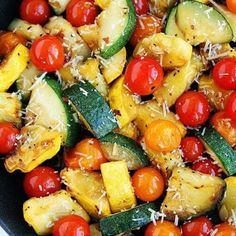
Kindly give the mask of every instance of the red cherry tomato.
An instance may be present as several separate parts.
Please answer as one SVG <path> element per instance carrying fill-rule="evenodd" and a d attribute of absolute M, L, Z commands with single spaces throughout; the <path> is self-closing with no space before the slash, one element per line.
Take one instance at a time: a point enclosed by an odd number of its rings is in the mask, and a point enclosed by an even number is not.
<path fill-rule="evenodd" d="M 57 37 L 48 35 L 44 35 L 34 41 L 30 50 L 30 58 L 34 65 L 39 68 L 39 69 L 44 71 L 51 72 L 55 71 L 59 69 L 63 66 L 65 58 L 64 53 L 64 49 L 61 42 Z"/>
<path fill-rule="evenodd" d="M 77 27 L 85 25 L 94 23 L 94 21 L 96 17 L 98 14 L 98 9 L 95 5 L 93 0 L 71 0 L 67 6 L 66 11 L 66 18 L 73 26 Z"/>
<path fill-rule="evenodd" d="M 182 227 L 183 236 L 209 236 L 211 231 L 213 227 L 213 225 L 211 221 L 206 217 L 202 216 L 204 217 L 201 217 L 194 219 L 189 222 L 184 223 Z"/>
<path fill-rule="evenodd" d="M 145 167 L 136 171 L 132 177 L 132 182 L 134 189 L 135 195 L 140 199 L 144 201 L 153 201 L 159 198 L 163 192 L 164 190 L 164 180 L 162 176 L 159 171 L 153 168 L 149 167 Z"/>
<path fill-rule="evenodd" d="M 200 160 L 195 162 L 192 167 L 193 170 L 198 171 L 202 173 L 208 174 L 212 176 L 221 176 L 221 170 L 218 165 L 214 164 L 210 159 L 203 159 L 205 160 Z"/>
<path fill-rule="evenodd" d="M 161 32 L 162 27 L 161 20 L 161 19 L 153 15 L 144 15 L 137 17 L 136 27 L 134 32 L 130 40 L 130 44 L 131 43 L 134 48 L 138 42 L 145 37 Z"/>
<path fill-rule="evenodd" d="M 221 223 L 223 224 L 216 225 L 213 230 L 214 234 L 214 236 L 236 236 L 236 229 L 235 227 L 231 225 L 226 223 Z"/>
<path fill-rule="evenodd" d="M 25 193 L 30 197 L 41 197 L 46 196 L 57 191 L 61 189 L 61 183 L 59 174 L 52 168 L 48 167 L 41 166 L 34 169 L 30 172 L 26 174 L 23 181 L 23 185 Z"/>
<path fill-rule="evenodd" d="M 148 13 L 149 7 L 148 0 L 132 0 L 134 5 L 135 9 L 137 15 L 147 14 Z"/>
<path fill-rule="evenodd" d="M 145 231 L 145 236 L 180 236 L 182 235 L 180 229 L 174 224 L 172 222 L 166 221 L 160 222 L 162 221 L 157 221 L 156 224 L 150 223 L 152 224 L 149 224 Z M 196 235 L 191 235 L 194 236 Z"/>
<path fill-rule="evenodd" d="M 16 138 L 19 133 L 19 131 L 12 123 L 8 122 L 1 122 L 0 125 L 0 154 L 7 154 L 14 150 L 16 146 L 17 140 Z"/>
<path fill-rule="evenodd" d="M 128 65 L 125 72 L 125 83 L 132 92 L 142 96 L 149 95 L 153 93 L 162 83 L 163 81 L 163 77 L 164 73 L 162 68 L 159 63 L 156 59 L 152 57 L 147 56 L 145 57 L 136 57 L 131 60 Z"/>
<path fill-rule="evenodd" d="M 90 236 L 90 231 L 89 224 L 81 217 L 77 215 L 69 215 L 61 218 L 57 221 L 55 223 L 53 229 L 53 236 Z"/>
<path fill-rule="evenodd" d="M 222 59 L 214 66 L 213 71 L 213 77 L 214 81 L 220 88 L 228 90 L 232 90 L 236 89 L 236 59 L 234 58 L 226 58 Z"/>
<path fill-rule="evenodd" d="M 204 149 L 204 147 L 200 140 L 196 137 L 186 137 L 181 140 L 181 147 L 183 154 L 184 160 L 188 162 L 193 162 L 197 160 L 203 153 Z"/>
<path fill-rule="evenodd" d="M 227 98 L 225 106 L 225 110 L 226 114 L 230 117 L 229 118 L 233 119 L 231 120 L 236 122 L 236 91 L 235 91 L 233 92 L 232 92 L 228 98 Z"/>
<path fill-rule="evenodd" d="M 175 105 L 176 109 L 176 112 L 180 119 L 183 124 L 186 125 L 190 126 L 195 127 L 204 123 L 205 123 L 209 116 L 210 111 L 210 107 L 208 102 L 206 98 L 201 92 L 187 91 L 178 98 Z"/>
<path fill-rule="evenodd" d="M 226 0 L 226 4 L 228 8 L 231 12 L 236 13 L 236 1 L 234 0 Z"/>
<path fill-rule="evenodd" d="M 32 24 L 43 24 L 49 19 L 50 15 L 50 8 L 48 2 L 45 0 L 24 0 L 21 2 L 20 9 L 20 15 L 22 19 L 27 21 Z"/>

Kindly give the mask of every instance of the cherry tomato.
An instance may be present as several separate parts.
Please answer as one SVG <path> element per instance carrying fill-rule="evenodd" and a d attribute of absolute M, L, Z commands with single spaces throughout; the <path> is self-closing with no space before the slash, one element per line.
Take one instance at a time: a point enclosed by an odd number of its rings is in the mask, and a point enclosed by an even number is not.
<path fill-rule="evenodd" d="M 104 155 L 101 148 L 100 144 L 98 140 L 94 138 L 86 138 L 80 142 L 73 148 L 65 151 L 64 158 L 65 164 L 67 167 L 76 168 L 81 167 L 79 168 L 85 169 L 90 171 L 93 170 L 100 170 L 100 165 L 105 162 L 107 162 L 107 160 Z"/>
<path fill-rule="evenodd" d="M 94 21 L 96 17 L 98 14 L 98 9 L 93 0 L 71 0 L 67 6 L 66 11 L 66 18 L 73 26 L 77 27 L 85 25 L 94 23 Z"/>
<path fill-rule="evenodd" d="M 235 227 L 231 225 L 226 223 L 221 223 L 223 224 L 216 225 L 213 230 L 214 234 L 214 236 L 236 236 L 236 229 Z"/>
<path fill-rule="evenodd" d="M 225 106 L 225 111 L 228 116 L 228 117 L 232 119 L 232 121 L 235 121 L 236 123 L 236 91 L 235 91 L 233 92 L 232 92 L 228 98 L 227 98 Z"/>
<path fill-rule="evenodd" d="M 24 0 L 21 2 L 20 9 L 20 17 L 24 20 L 32 24 L 42 24 L 46 23 L 50 16 L 50 8 L 48 2 L 45 0 Z"/>
<path fill-rule="evenodd" d="M 90 236 L 90 231 L 89 224 L 81 217 L 77 215 L 69 215 L 61 218 L 57 221 L 55 223 L 53 229 L 53 236 Z"/>
<path fill-rule="evenodd" d="M 235 0 L 226 0 L 226 4 L 228 8 L 231 12 L 236 13 L 236 4 Z"/>
<path fill-rule="evenodd" d="M 39 68 L 39 69 L 44 71 L 51 72 L 55 71 L 59 69 L 63 66 L 65 58 L 64 53 L 64 49 L 61 42 L 57 37 L 48 35 L 44 35 L 34 41 L 30 50 L 30 58 L 34 65 Z"/>
<path fill-rule="evenodd" d="M 0 154 L 7 154 L 11 152 L 15 149 L 17 141 L 17 136 L 20 132 L 19 131 L 12 123 L 8 122 L 1 122 L 0 125 Z"/>
<path fill-rule="evenodd" d="M 178 148 L 181 142 L 181 134 L 178 128 L 173 122 L 166 120 L 156 120 L 149 124 L 144 134 L 145 142 L 146 146 L 156 151 L 161 152 L 167 152 L 172 151 L 177 148 Z"/>
<path fill-rule="evenodd" d="M 0 56 L 5 56 L 11 52 L 18 44 L 22 44 L 24 45 L 26 44 L 26 40 L 22 35 L 12 32 L 4 32 L 0 33 Z"/>
<path fill-rule="evenodd" d="M 182 235 L 180 229 L 175 225 L 171 222 L 167 221 L 160 222 L 162 221 L 158 221 L 157 220 L 156 225 L 152 223 L 148 225 L 145 231 L 145 236 L 180 236 Z"/>
<path fill-rule="evenodd" d="M 183 224 L 182 228 L 183 236 L 210 236 L 210 233 L 213 227 L 213 225 L 212 223 L 207 217 L 203 216 L 192 220 Z"/>
<path fill-rule="evenodd" d="M 236 144 L 236 122 L 232 121 L 232 119 L 230 119 L 224 111 L 220 111 L 216 113 L 211 117 L 211 123 L 216 130 L 222 135 L 231 146 L 235 146 Z"/>
<path fill-rule="evenodd" d="M 131 43 L 134 48 L 138 42 L 143 38 L 154 34 L 157 33 L 161 32 L 162 27 L 161 24 L 161 19 L 156 17 L 153 15 L 145 15 L 137 17 L 136 27 L 134 32 L 130 40 L 130 44 Z"/>
<path fill-rule="evenodd" d="M 195 127 L 199 125 L 201 125 L 205 123 L 209 116 L 210 111 L 210 107 L 208 102 L 206 98 L 201 92 L 187 91 L 178 98 L 175 105 L 176 109 L 176 112 L 180 119 L 183 124 L 189 126 Z"/>
<path fill-rule="evenodd" d="M 41 197 L 46 196 L 57 191 L 61 189 L 61 183 L 59 174 L 52 168 L 44 166 L 39 166 L 41 167 L 37 167 L 30 172 L 26 174 L 24 178 L 23 183 L 24 190 L 28 197 Z"/>
<path fill-rule="evenodd" d="M 202 173 L 208 174 L 212 176 L 221 176 L 221 170 L 218 165 L 214 164 L 210 159 L 203 159 L 205 160 L 200 160 L 195 162 L 192 167 L 193 170 L 198 171 Z"/>
<path fill-rule="evenodd" d="M 197 160 L 203 153 L 204 149 L 204 147 L 200 140 L 196 137 L 186 137 L 181 140 L 181 147 L 183 154 L 184 160 L 188 162 L 193 162 Z"/>
<path fill-rule="evenodd" d="M 153 93 L 162 83 L 163 81 L 163 77 L 164 73 L 162 68 L 159 63 L 155 58 L 147 56 L 148 57 L 136 57 L 131 60 L 128 65 L 125 72 L 125 83 L 132 92 L 142 96 L 149 95 Z"/>
<path fill-rule="evenodd" d="M 216 84 L 217 85 L 221 88 L 223 89 L 230 90 L 236 89 L 236 59 L 234 58 L 225 58 L 223 59 L 222 59 L 214 66 L 213 71 L 213 79 Z"/>
<path fill-rule="evenodd" d="M 146 167 L 136 171 L 132 177 L 132 184 L 134 188 L 135 195 L 140 199 L 147 202 L 149 201 L 153 201 L 159 198 L 162 194 L 164 190 L 164 180 L 160 172 L 157 170 L 151 167 Z"/>
<path fill-rule="evenodd" d="M 148 0 L 132 0 L 135 8 L 136 14 L 139 15 L 147 14 L 147 13 L 149 9 L 149 5 Z"/>

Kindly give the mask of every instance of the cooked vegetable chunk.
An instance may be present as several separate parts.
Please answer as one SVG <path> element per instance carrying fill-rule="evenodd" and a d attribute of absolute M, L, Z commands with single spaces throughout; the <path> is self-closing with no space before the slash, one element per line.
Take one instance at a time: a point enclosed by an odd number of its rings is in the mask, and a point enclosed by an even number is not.
<path fill-rule="evenodd" d="M 66 7 L 68 4 L 70 0 L 50 0 L 48 1 L 49 3 L 56 15 L 60 15 L 61 14 L 65 11 Z"/>
<path fill-rule="evenodd" d="M 8 90 L 11 85 L 15 82 L 20 75 L 25 69 L 27 65 L 29 58 L 29 51 L 26 47 L 19 43 L 1 64 L 0 67 L 0 92 L 4 92 Z"/>
<path fill-rule="evenodd" d="M 179 67 L 184 65 L 191 59 L 192 53 L 192 46 L 184 40 L 180 38 L 174 36 L 166 35 L 163 33 L 159 33 L 152 35 L 141 40 L 140 40 L 135 49 L 133 55 L 136 56 L 153 56 L 157 58 L 161 63 L 164 68 L 172 68 Z"/>
<path fill-rule="evenodd" d="M 129 174 L 126 162 L 124 161 L 117 161 L 113 162 L 103 163 L 101 166 L 101 171 L 105 187 L 112 212 L 118 212 L 125 209 L 128 209 L 136 205 L 136 200 L 133 189 L 131 183 Z"/>
<path fill-rule="evenodd" d="M 24 218 L 26 222 L 34 228 L 35 232 L 39 235 L 47 235 L 52 233 L 53 226 L 55 221 L 56 221 L 62 217 L 67 215 L 72 214 L 78 215 L 82 217 L 87 221 L 89 221 L 89 216 L 83 208 L 76 202 L 72 199 L 70 194 L 64 190 L 62 190 L 50 195 L 45 197 L 39 198 L 32 198 L 28 200 L 24 203 L 23 208 Z"/>
<path fill-rule="evenodd" d="M 60 132 L 52 131 L 41 126 L 35 125 L 31 126 L 26 126 L 21 129 L 20 137 L 21 137 L 20 141 L 16 149 L 15 153 L 12 154 L 5 159 L 5 166 L 8 172 L 13 172 L 16 170 L 20 170 L 23 172 L 28 172 L 35 168 L 46 160 L 51 158 L 56 155 L 56 154 L 60 149 L 62 138 Z"/>
<path fill-rule="evenodd" d="M 81 205 L 90 215 L 96 218 L 101 218 L 107 216 L 111 214 L 110 209 L 109 203 L 107 198 L 103 182 L 101 174 L 94 172 L 86 172 L 82 170 L 78 169 L 63 169 L 61 172 L 61 177 L 65 182 L 67 186 L 67 189 L 71 194 Z"/>
<path fill-rule="evenodd" d="M 4 122 L 4 121 L 13 123 L 15 125 L 18 127 L 21 126 L 21 103 L 19 99 L 15 94 L 7 93 L 0 93 L 0 122 Z"/>
<path fill-rule="evenodd" d="M 161 206 L 161 208 L 168 219 L 174 220 L 176 215 L 182 220 L 201 215 L 211 210 L 216 207 L 216 205 L 221 199 L 224 192 L 225 184 L 224 180 L 218 177 L 212 176 L 191 170 L 190 168 L 176 167 L 173 171 L 171 176 L 168 182 L 167 194 Z"/>
<path fill-rule="evenodd" d="M 151 13 L 158 16 L 159 17 L 163 17 L 171 7 L 173 7 L 177 1 L 178 0 L 150 0 L 149 3 Z"/>

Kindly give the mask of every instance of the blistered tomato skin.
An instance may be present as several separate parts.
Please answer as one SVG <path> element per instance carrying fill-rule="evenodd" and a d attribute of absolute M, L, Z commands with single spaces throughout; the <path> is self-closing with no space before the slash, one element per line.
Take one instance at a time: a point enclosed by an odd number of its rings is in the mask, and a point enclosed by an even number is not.
<path fill-rule="evenodd" d="M 33 42 L 30 51 L 30 58 L 33 64 L 42 71 L 51 72 L 58 70 L 63 66 L 65 58 L 64 53 L 64 49 L 62 43 L 57 37 L 48 35 L 44 35 Z"/>
<path fill-rule="evenodd" d="M 181 147 L 183 154 L 184 160 L 188 162 L 193 162 L 197 160 L 203 153 L 204 149 L 204 147 L 200 140 L 196 137 L 186 137 L 181 140 Z"/>
<path fill-rule="evenodd" d="M 143 57 L 136 57 L 131 60 L 127 66 L 125 73 L 125 83 L 132 92 L 139 95 L 144 96 L 152 94 L 152 93 L 162 85 L 164 73 L 162 68 L 159 63 L 155 58 L 147 56 Z"/>
<path fill-rule="evenodd" d="M 12 123 L 8 122 L 1 122 L 0 125 L 0 154 L 7 154 L 14 150 L 16 146 L 17 140 L 17 136 L 20 132 Z"/>
<path fill-rule="evenodd" d="M 206 97 L 200 92 L 191 91 L 187 91 L 178 98 L 175 105 L 177 115 L 179 116 L 180 120 L 183 124 L 191 127 L 195 127 L 204 124 L 207 120 L 209 116 L 210 112 L 210 107 Z"/>
<path fill-rule="evenodd" d="M 39 166 L 41 167 L 37 167 L 33 170 L 25 175 L 23 182 L 23 184 L 24 190 L 28 197 L 43 197 L 55 192 L 61 189 L 61 182 L 59 174 L 52 168 L 44 166 Z"/>
<path fill-rule="evenodd" d="M 227 90 L 235 90 L 236 88 L 236 59 L 234 58 L 226 58 L 222 59 L 214 66 L 212 75 L 213 75 L 214 82 L 221 88 Z"/>
<path fill-rule="evenodd" d="M 96 16 L 97 18 L 98 13 L 98 9 L 93 0 L 71 0 L 68 5 L 66 9 L 66 19 L 75 27 L 79 27 L 85 25 L 94 23 Z"/>
<path fill-rule="evenodd" d="M 134 188 L 135 195 L 140 199 L 147 202 L 156 200 L 157 199 L 161 196 L 164 190 L 164 180 L 160 172 L 157 170 L 151 167 L 146 167 L 136 171 L 132 177 L 132 184 Z"/>
<path fill-rule="evenodd" d="M 77 215 L 69 215 L 63 217 L 56 222 L 55 223 L 53 229 L 53 236 L 90 236 L 90 231 L 88 223 L 81 217 Z"/>
<path fill-rule="evenodd" d="M 24 0 L 21 2 L 20 9 L 20 15 L 22 19 L 27 21 L 32 24 L 42 24 L 46 23 L 50 16 L 50 8 L 48 2 L 45 0 Z"/>
<path fill-rule="evenodd" d="M 210 159 L 205 159 L 197 161 L 193 164 L 192 168 L 193 170 L 198 171 L 202 173 L 208 174 L 212 176 L 221 176 L 221 171 L 218 165 L 213 163 Z"/>
<path fill-rule="evenodd" d="M 203 216 L 192 220 L 183 224 L 182 228 L 183 236 L 210 236 L 210 233 L 213 227 L 213 225 L 211 221 L 206 217 Z"/>
<path fill-rule="evenodd" d="M 233 226 L 229 224 L 225 223 L 220 223 L 222 224 L 217 225 L 213 228 L 213 232 L 215 232 L 214 236 L 236 236 L 236 228 Z"/>
<path fill-rule="evenodd" d="M 230 119 L 231 117 L 232 121 L 236 122 L 236 91 L 235 91 L 233 92 L 232 92 L 228 98 L 227 98 L 225 106 L 225 111 L 226 113 L 229 117 Z"/>
<path fill-rule="evenodd" d="M 148 0 L 132 0 L 134 4 L 135 10 L 137 15 L 141 15 L 146 14 L 148 13 L 149 7 Z"/>

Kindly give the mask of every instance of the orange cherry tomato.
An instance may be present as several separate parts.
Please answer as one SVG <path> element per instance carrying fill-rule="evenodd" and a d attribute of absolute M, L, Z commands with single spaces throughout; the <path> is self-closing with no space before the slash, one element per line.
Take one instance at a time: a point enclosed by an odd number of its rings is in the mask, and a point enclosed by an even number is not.
<path fill-rule="evenodd" d="M 181 142 L 181 134 L 178 128 L 173 122 L 166 120 L 155 120 L 149 125 L 148 126 L 144 134 L 145 142 L 148 147 L 156 151 L 161 152 L 167 152 L 172 151 L 177 148 L 178 148 Z"/>
<path fill-rule="evenodd" d="M 174 224 L 172 222 L 166 221 L 160 222 L 162 221 L 157 221 L 156 224 L 150 223 L 152 224 L 149 224 L 145 231 L 145 236 L 182 236 L 180 229 Z M 196 235 L 191 235 L 194 236 Z"/>
<path fill-rule="evenodd" d="M 64 160 L 65 164 L 67 167 L 76 168 L 81 167 L 79 168 L 84 169 L 90 171 L 95 170 L 99 170 L 102 163 L 107 162 L 107 160 L 104 155 L 100 146 L 100 144 L 98 140 L 94 138 L 86 138 L 80 142 L 73 148 L 65 151 L 64 156 Z"/>
<path fill-rule="evenodd" d="M 136 27 L 134 32 L 130 40 L 131 45 L 134 47 L 135 47 L 138 42 L 143 38 L 154 34 L 157 33 L 161 32 L 162 27 L 161 24 L 161 19 L 160 19 L 153 15 L 143 15 L 137 17 Z"/>
<path fill-rule="evenodd" d="M 25 45 L 26 44 L 26 40 L 22 35 L 12 32 L 3 32 L 1 33 L 0 34 L 0 56 L 5 56 L 11 52 L 17 45 L 21 43 L 21 44 Z"/>
<path fill-rule="evenodd" d="M 224 111 L 219 111 L 213 115 L 211 119 L 211 123 L 216 130 L 224 137 L 229 144 L 233 146 L 236 145 L 236 122 L 232 121 L 232 119 L 230 119 Z"/>
<path fill-rule="evenodd" d="M 228 8 L 231 12 L 236 13 L 236 1 L 234 0 L 226 0 L 226 4 Z"/>
<path fill-rule="evenodd" d="M 231 225 L 226 223 L 222 223 L 222 224 L 217 225 L 213 228 L 213 232 L 215 232 L 214 236 L 236 236 L 236 229 L 235 227 Z"/>
<path fill-rule="evenodd" d="M 135 195 L 140 199 L 147 202 L 156 200 L 157 199 L 161 196 L 164 190 L 164 180 L 160 172 L 157 170 L 151 167 L 146 167 L 136 171 L 132 177 L 132 184 L 134 188 Z"/>

